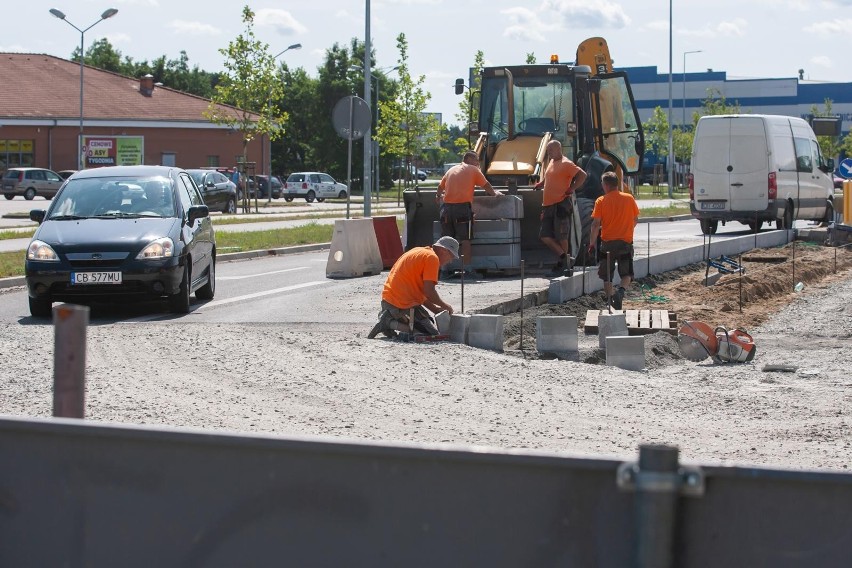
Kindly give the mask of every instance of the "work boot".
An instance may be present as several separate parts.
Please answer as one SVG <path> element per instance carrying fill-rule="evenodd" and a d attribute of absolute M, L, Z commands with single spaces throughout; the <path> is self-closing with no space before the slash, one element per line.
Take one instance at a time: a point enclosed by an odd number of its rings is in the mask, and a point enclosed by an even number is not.
<path fill-rule="evenodd" d="M 554 275 L 562 275 L 563 271 L 565 270 L 565 266 L 562 261 L 561 257 L 560 256 L 560 260 L 551 268 L 550 273 Z"/>
<path fill-rule="evenodd" d="M 396 338 L 396 331 L 390 328 L 391 314 L 386 310 L 382 310 L 379 316 L 379 320 L 367 335 L 367 339 L 373 339 L 381 332 L 387 337 Z"/>
<path fill-rule="evenodd" d="M 622 287 L 618 287 L 617 291 L 613 294 L 612 299 L 612 307 L 617 310 L 622 310 L 623 298 L 626 290 Z"/>

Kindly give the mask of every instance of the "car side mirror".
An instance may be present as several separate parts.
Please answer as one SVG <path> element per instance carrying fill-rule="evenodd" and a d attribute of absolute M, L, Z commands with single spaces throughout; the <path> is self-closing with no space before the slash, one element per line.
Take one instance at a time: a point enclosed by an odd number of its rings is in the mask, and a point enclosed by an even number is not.
<path fill-rule="evenodd" d="M 833 158 L 827 158 L 826 161 L 826 172 L 830 172 L 834 170 L 835 168 L 835 163 Z"/>
<path fill-rule="evenodd" d="M 209 217 L 209 209 L 207 205 L 195 205 L 190 207 L 187 213 L 188 224 L 191 226 L 193 225 L 195 220 L 200 218 Z"/>
<path fill-rule="evenodd" d="M 38 209 L 34 209 L 29 212 L 29 216 L 30 220 L 34 221 L 40 224 L 43 222 L 46 214 L 46 210 Z"/>

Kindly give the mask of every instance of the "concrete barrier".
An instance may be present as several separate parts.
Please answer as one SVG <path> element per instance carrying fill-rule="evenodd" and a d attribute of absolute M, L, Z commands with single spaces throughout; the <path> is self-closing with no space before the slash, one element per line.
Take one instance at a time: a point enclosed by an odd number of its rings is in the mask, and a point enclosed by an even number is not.
<path fill-rule="evenodd" d="M 618 311 L 611 314 L 605 314 L 601 313 L 598 317 L 598 328 L 599 348 L 607 349 L 607 339 L 614 336 L 628 336 L 628 330 L 626 322 L 626 316 L 623 311 Z"/>
<path fill-rule="evenodd" d="M 645 358 L 644 335 L 636 336 L 612 336 L 606 337 L 606 365 L 613 366 L 626 370 L 641 371 L 645 366 Z"/>
<path fill-rule="evenodd" d="M 348 278 L 380 274 L 383 269 L 383 263 L 372 218 L 360 219 L 336 220 L 327 263 L 326 272 L 326 278 Z"/>
<path fill-rule="evenodd" d="M 450 325 L 449 332 L 451 341 L 462 344 L 468 344 L 468 335 L 471 315 L 467 314 L 452 314 L 450 317 Z"/>

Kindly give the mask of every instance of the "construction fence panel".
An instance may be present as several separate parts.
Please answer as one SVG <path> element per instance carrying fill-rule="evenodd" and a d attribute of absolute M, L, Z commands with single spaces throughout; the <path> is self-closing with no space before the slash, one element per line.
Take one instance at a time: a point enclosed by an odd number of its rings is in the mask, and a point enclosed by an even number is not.
<path fill-rule="evenodd" d="M 620 461 L 531 452 L 366 443 L 314 438 L 298 439 L 102 424 L 70 419 L 31 420 L 0 417 L 0 566 L 348 566 L 581 566 L 624 567 L 635 563 L 637 493 L 619 488 L 616 479 Z M 674 530 L 674 565 L 686 567 L 735 566 L 847 566 L 852 553 L 852 475 L 729 468 L 703 468 L 706 490 L 703 496 L 677 498 L 679 509 L 672 527 L 659 527 L 659 531 Z"/>

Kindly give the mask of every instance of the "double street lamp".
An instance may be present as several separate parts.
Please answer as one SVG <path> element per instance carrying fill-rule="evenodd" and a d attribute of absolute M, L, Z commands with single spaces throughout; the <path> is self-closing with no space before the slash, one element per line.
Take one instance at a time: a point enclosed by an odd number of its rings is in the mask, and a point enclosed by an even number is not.
<path fill-rule="evenodd" d="M 83 96 L 84 92 L 83 83 L 84 61 L 84 33 L 102 21 L 111 17 L 118 13 L 118 9 L 111 8 L 104 11 L 99 19 L 84 29 L 81 29 L 66 19 L 66 15 L 58 9 L 50 9 L 49 12 L 54 16 L 62 20 L 81 33 L 80 52 L 80 107 L 79 120 L 80 138 L 79 142 L 80 146 L 79 161 L 79 169 L 83 169 L 84 165 L 84 157 L 82 151 L 83 121 L 84 117 Z"/>

